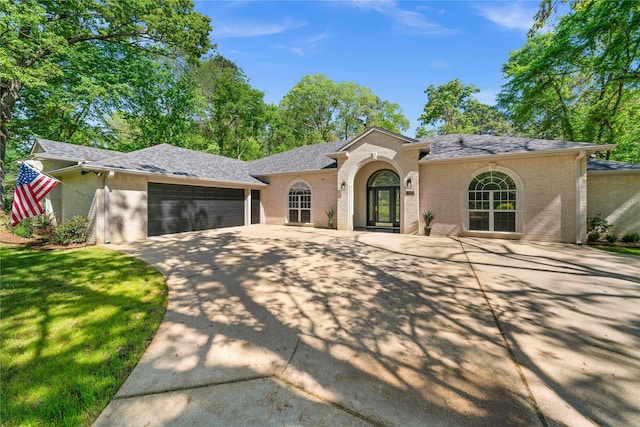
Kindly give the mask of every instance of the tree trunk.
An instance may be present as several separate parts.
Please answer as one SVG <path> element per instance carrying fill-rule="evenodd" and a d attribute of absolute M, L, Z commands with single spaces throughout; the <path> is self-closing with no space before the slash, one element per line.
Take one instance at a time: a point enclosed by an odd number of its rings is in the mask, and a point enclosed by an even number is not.
<path fill-rule="evenodd" d="M 5 166 L 6 150 L 8 139 L 8 135 L 7 124 L 11 121 L 12 110 L 19 97 L 19 93 L 22 86 L 21 81 L 15 80 L 4 81 L 0 82 L 0 208 L 4 208 L 5 198 L 4 194 L 5 182 Z"/>

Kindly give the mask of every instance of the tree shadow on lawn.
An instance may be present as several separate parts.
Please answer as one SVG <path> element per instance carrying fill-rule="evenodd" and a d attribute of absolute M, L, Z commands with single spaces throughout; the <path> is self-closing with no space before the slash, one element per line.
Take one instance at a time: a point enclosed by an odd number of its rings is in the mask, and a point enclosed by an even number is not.
<path fill-rule="evenodd" d="M 417 256 L 385 251 L 332 232 L 278 232 L 278 238 L 249 231 L 218 231 L 174 236 L 130 246 L 127 251 L 159 267 L 170 279 L 170 301 L 166 317 L 151 346 L 119 393 L 120 398 L 273 376 L 367 420 L 386 425 L 531 425 L 541 423 L 508 353 L 459 245 L 442 256 Z"/>
<path fill-rule="evenodd" d="M 2 319 L 3 351 L 2 384 L 2 420 L 10 425 L 15 424 L 88 425 L 95 419 L 126 378 L 144 351 L 142 344 L 151 337 L 164 311 L 165 288 L 150 287 L 143 291 L 120 289 L 122 283 L 129 283 L 131 268 L 144 275 L 147 280 L 163 281 L 153 270 L 136 260 L 115 252 L 105 257 L 104 250 L 95 248 L 79 250 L 49 251 L 36 251 L 17 248 L 14 256 L 2 258 Z"/>

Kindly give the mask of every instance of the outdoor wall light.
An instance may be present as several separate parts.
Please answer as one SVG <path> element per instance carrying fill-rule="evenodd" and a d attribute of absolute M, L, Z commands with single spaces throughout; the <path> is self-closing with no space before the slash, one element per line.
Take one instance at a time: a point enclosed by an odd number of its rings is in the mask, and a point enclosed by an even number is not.
<path fill-rule="evenodd" d="M 343 192 L 346 188 L 346 183 L 344 180 L 341 184 L 340 188 Z"/>
<path fill-rule="evenodd" d="M 411 178 L 408 178 L 406 181 L 406 187 L 407 189 L 411 189 L 412 187 L 412 183 Z"/>

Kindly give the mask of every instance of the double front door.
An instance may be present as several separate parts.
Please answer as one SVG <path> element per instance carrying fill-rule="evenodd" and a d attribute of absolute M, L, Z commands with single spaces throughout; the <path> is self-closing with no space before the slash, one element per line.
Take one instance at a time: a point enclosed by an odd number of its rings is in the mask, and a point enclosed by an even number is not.
<path fill-rule="evenodd" d="M 399 187 L 370 187 L 368 190 L 368 226 L 385 227 L 399 227 L 400 223 L 400 197 Z"/>

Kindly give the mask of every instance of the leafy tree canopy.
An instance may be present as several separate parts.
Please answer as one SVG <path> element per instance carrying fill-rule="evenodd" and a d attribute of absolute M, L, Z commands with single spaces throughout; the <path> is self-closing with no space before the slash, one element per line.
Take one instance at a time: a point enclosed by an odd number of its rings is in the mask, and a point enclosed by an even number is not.
<path fill-rule="evenodd" d="M 183 56 L 193 63 L 211 48 L 208 36 L 210 30 L 209 18 L 193 11 L 193 3 L 189 0 L 65 0 L 54 2 L 30 0 L 0 0 L 0 161 L 0 187 L 4 185 L 4 163 L 8 134 L 7 126 L 16 112 L 16 104 L 26 89 L 33 93 L 52 94 L 53 98 L 44 110 L 50 111 L 60 119 L 54 125 L 63 134 L 78 123 L 73 119 L 98 108 L 94 105 L 88 107 L 90 99 L 102 99 L 99 93 L 107 87 L 97 83 L 105 75 L 92 82 L 95 72 L 110 63 L 118 71 L 118 61 L 127 58 L 130 49 L 152 55 Z M 78 105 L 73 103 L 73 92 L 77 88 L 85 98 Z M 123 76 L 114 73 L 113 78 L 124 84 Z M 74 90 L 66 92 L 64 85 Z M 70 77 L 69 71 L 79 73 Z M 0 198 L 5 193 L 0 189 Z M 61 88 L 60 79 L 65 81 Z"/>
<path fill-rule="evenodd" d="M 378 126 L 394 132 L 400 132 L 409 128 L 409 123 L 398 104 L 383 100 L 374 95 L 370 89 L 351 82 L 336 83 L 321 73 L 303 77 L 283 99 L 279 106 L 282 113 L 282 117 L 289 126 L 296 145 L 304 145 L 341 139 L 351 139 L 369 127 Z"/>
<path fill-rule="evenodd" d="M 527 136 L 592 142 L 604 144 L 617 143 L 619 147 L 612 155 L 613 159 L 640 161 L 638 157 L 627 150 L 630 143 L 639 140 L 637 121 L 638 104 L 640 97 L 640 2 L 620 1 L 585 1 L 571 13 L 561 17 L 553 31 L 531 37 L 520 50 L 513 52 L 503 71 L 508 81 L 499 95 L 499 104 L 507 111 L 517 131 Z"/>
<path fill-rule="evenodd" d="M 502 112 L 495 108 L 482 103 L 471 97 L 480 90 L 472 84 L 463 85 L 458 78 L 443 85 L 437 86 L 430 85 L 425 91 L 428 99 L 423 112 L 419 119 L 421 125 L 417 131 L 417 137 L 432 136 L 436 134 L 453 134 L 458 133 L 503 135 L 510 132 L 510 128 Z"/>

